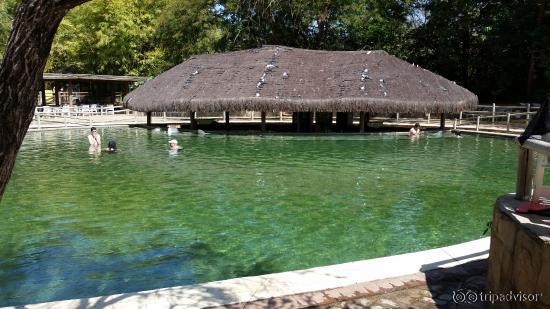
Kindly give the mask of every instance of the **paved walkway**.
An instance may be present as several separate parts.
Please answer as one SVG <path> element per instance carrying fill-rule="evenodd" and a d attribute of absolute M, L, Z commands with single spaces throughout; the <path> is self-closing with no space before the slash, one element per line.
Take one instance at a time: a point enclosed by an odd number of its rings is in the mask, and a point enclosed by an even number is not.
<path fill-rule="evenodd" d="M 373 309 L 390 308 L 414 308 L 418 309 L 437 308 L 484 308 L 486 304 L 479 300 L 467 300 L 464 296 L 484 291 L 487 271 L 487 259 L 482 259 L 449 268 L 439 268 L 422 273 L 418 273 L 411 275 L 357 284 L 350 286 L 322 291 L 269 299 L 241 304 L 213 307 L 217 309 L 226 308 L 230 309 L 289 308 L 347 309 L 369 308 Z"/>

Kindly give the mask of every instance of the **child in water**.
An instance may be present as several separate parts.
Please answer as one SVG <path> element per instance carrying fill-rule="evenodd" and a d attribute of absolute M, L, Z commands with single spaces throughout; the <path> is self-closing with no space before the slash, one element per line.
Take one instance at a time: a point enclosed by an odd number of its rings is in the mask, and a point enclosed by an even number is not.
<path fill-rule="evenodd" d="M 117 151 L 117 146 L 115 141 L 113 140 L 109 140 L 107 148 L 104 150 L 111 153 L 113 153 Z"/>
<path fill-rule="evenodd" d="M 172 150 L 177 150 L 175 151 L 182 149 L 178 144 L 177 140 L 173 139 L 168 142 L 169 144 L 169 149 Z"/>

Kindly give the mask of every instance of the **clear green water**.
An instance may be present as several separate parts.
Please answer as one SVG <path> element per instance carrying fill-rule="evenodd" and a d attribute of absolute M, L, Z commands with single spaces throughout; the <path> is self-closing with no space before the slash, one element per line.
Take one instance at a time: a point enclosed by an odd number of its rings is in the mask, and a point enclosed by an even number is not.
<path fill-rule="evenodd" d="M 29 133 L 19 155 L 12 180 L 0 205 L 0 306 L 104 295 L 306 268 L 415 251 L 458 243 L 479 238 L 491 216 L 492 205 L 497 196 L 514 190 L 516 147 L 512 140 L 476 137 L 428 136 L 416 141 L 393 135 L 324 137 L 306 136 L 236 136 L 179 134 L 168 137 L 166 133 L 129 128 L 100 130 L 105 145 L 109 138 L 116 138 L 120 151 L 115 154 L 102 153 L 99 157 L 89 155 L 85 130 Z M 175 137 L 185 149 L 177 155 L 168 154 L 167 140 Z"/>

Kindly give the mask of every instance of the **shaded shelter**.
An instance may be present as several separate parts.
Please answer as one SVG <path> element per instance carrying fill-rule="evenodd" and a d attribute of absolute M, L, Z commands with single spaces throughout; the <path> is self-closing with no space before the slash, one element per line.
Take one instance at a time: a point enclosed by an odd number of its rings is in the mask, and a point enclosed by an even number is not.
<path fill-rule="evenodd" d="M 52 89 L 53 104 L 57 105 L 61 105 L 65 104 L 72 105 L 77 102 L 83 103 L 112 104 L 122 103 L 122 97 L 130 92 L 130 88 L 134 83 L 146 81 L 146 77 L 132 76 L 98 75 L 90 74 L 72 74 L 50 73 L 43 73 L 42 102 L 47 102 L 46 95 L 46 89 Z"/>
<path fill-rule="evenodd" d="M 309 130 L 313 113 L 318 113 L 320 119 L 325 119 L 327 113 L 344 113 L 361 112 L 361 122 L 371 113 L 453 113 L 474 108 L 478 100 L 476 95 L 455 83 L 427 70 L 406 62 L 380 50 L 372 51 L 324 51 L 300 49 L 281 46 L 266 46 L 261 48 L 195 56 L 152 79 L 125 96 L 124 105 L 130 109 L 145 112 L 230 112 L 247 110 L 264 112 L 271 111 L 296 112 L 293 118 L 299 129 L 301 125 Z M 349 125 L 350 116 L 343 115 L 337 117 L 344 126 Z"/>

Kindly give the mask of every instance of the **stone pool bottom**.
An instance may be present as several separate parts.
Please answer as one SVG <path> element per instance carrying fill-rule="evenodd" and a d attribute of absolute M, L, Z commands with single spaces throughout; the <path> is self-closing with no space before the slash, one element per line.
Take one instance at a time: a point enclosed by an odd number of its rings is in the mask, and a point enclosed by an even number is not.
<path fill-rule="evenodd" d="M 89 298 L 59 301 L 24 306 L 29 309 L 60 308 L 201 308 L 222 306 L 226 307 L 267 307 L 278 306 L 277 301 L 286 302 L 278 305 L 289 307 L 316 306 L 335 302 L 342 298 L 397 291 L 408 288 L 414 288 L 426 284 L 428 280 L 425 274 L 427 272 L 453 268 L 460 269 L 461 265 L 487 259 L 489 250 L 489 237 L 461 244 L 411 253 L 315 268 L 250 277 L 245 277 L 192 285 L 159 289 L 147 291 Z M 382 298 L 381 302 L 392 302 Z M 448 292 L 445 297 L 453 297 Z M 418 293 L 424 293 L 421 288 Z M 447 302 L 454 301 L 448 298 Z"/>

